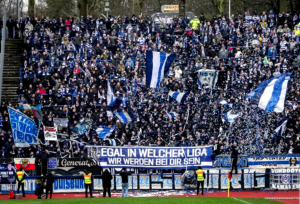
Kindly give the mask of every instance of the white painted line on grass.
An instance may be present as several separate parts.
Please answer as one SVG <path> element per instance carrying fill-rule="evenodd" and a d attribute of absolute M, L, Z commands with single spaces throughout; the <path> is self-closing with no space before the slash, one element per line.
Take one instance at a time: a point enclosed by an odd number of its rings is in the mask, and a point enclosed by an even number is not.
<path fill-rule="evenodd" d="M 251 203 L 237 198 L 232 198 L 234 199 L 241 202 L 248 204 L 252 204 Z"/>
<path fill-rule="evenodd" d="M 285 199 L 289 200 L 293 199 L 292 200 L 294 199 L 299 200 L 299 197 L 269 197 L 271 198 L 266 198 L 264 199 L 278 200 L 285 200 Z"/>

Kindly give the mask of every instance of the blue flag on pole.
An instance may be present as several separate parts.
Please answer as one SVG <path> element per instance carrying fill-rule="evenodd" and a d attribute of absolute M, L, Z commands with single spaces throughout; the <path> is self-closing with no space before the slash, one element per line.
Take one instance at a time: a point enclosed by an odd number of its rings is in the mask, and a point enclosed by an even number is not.
<path fill-rule="evenodd" d="M 122 102 L 122 100 L 118 98 L 114 95 L 113 90 L 109 81 L 108 82 L 107 98 L 107 106 L 113 107 L 114 108 L 118 108 Z"/>
<path fill-rule="evenodd" d="M 258 107 L 268 112 L 270 111 L 275 112 L 282 112 L 284 109 L 285 100 L 288 86 L 288 82 L 290 78 L 290 73 L 287 73 L 283 74 L 279 77 L 275 77 L 270 79 L 263 82 L 254 90 L 248 94 L 247 94 L 246 98 L 251 98 L 250 103 L 250 104 L 254 104 L 258 105 Z"/>
<path fill-rule="evenodd" d="M 117 112 L 116 115 L 118 119 L 119 119 L 121 123 L 126 124 L 131 122 L 132 121 L 132 117 L 125 111 L 123 112 Z"/>
<path fill-rule="evenodd" d="M 28 147 L 32 144 L 37 144 L 38 142 L 38 136 L 39 130 L 34 121 L 30 118 L 24 114 L 12 108 L 8 107 L 7 106 L 8 109 L 10 120 L 14 140 L 16 147 Z"/>
<path fill-rule="evenodd" d="M 100 138 L 103 139 L 104 139 L 112 134 L 115 129 L 115 126 L 111 127 L 113 128 L 97 128 L 96 131 Z"/>
<path fill-rule="evenodd" d="M 230 111 L 229 111 L 223 115 L 225 116 L 227 122 L 233 123 L 239 116 L 239 114 L 236 114 L 232 113 L 231 109 Z"/>
<path fill-rule="evenodd" d="M 89 125 L 81 123 L 78 123 L 74 128 L 73 130 L 77 132 L 77 133 L 81 135 L 88 131 L 89 127 Z"/>
<path fill-rule="evenodd" d="M 221 101 L 220 99 L 218 103 L 225 106 L 229 106 L 228 102 L 227 101 L 223 99 L 223 101 L 221 98 Z"/>
<path fill-rule="evenodd" d="M 168 117 L 171 119 L 173 119 L 179 116 L 179 114 L 175 112 L 167 112 Z"/>
<path fill-rule="evenodd" d="M 168 95 L 170 96 L 179 103 L 184 103 L 184 100 L 185 102 L 187 95 L 188 97 L 188 93 L 178 92 L 174 92 L 170 91 Z"/>
<path fill-rule="evenodd" d="M 107 89 L 107 106 L 113 106 L 116 98 L 114 95 L 113 90 L 109 81 L 108 80 Z"/>
<path fill-rule="evenodd" d="M 73 128 L 73 131 L 76 132 L 81 135 L 84 134 L 84 133 L 89 131 L 89 127 L 92 125 L 93 121 L 91 119 L 87 118 L 82 118 L 84 119 L 81 119 L 79 123 Z"/>
<path fill-rule="evenodd" d="M 152 88 L 156 88 L 160 86 L 160 82 L 163 80 L 164 76 L 168 71 L 173 61 L 176 57 L 176 55 L 174 54 L 168 54 L 160 52 L 151 51 L 147 50 L 149 51 L 146 51 L 146 86 Z"/>
<path fill-rule="evenodd" d="M 286 129 L 287 120 L 285 116 L 280 122 L 279 125 L 275 130 L 278 136 L 282 136 L 283 132 L 284 133 Z"/>

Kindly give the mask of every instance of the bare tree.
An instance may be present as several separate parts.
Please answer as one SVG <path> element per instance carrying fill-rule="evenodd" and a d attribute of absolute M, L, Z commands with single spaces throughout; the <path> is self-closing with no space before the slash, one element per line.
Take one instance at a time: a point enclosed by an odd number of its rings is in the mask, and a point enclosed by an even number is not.
<path fill-rule="evenodd" d="M 87 0 L 78 0 L 77 3 L 79 4 L 77 4 L 79 12 L 79 15 L 82 16 L 87 16 L 87 7 L 88 3 Z"/>
<path fill-rule="evenodd" d="M 90 2 L 88 2 L 87 8 L 87 12 L 89 15 L 91 11 L 96 7 L 97 1 L 98 0 L 93 0 Z"/>
<path fill-rule="evenodd" d="M 224 1 L 226 0 L 212 0 L 213 5 L 215 9 L 218 13 L 219 14 L 223 14 L 224 12 Z"/>
<path fill-rule="evenodd" d="M 179 16 L 185 16 L 186 12 L 186 0 L 179 0 Z"/>
<path fill-rule="evenodd" d="M 35 0 L 28 0 L 28 14 L 32 17 L 34 17 L 35 13 Z"/>

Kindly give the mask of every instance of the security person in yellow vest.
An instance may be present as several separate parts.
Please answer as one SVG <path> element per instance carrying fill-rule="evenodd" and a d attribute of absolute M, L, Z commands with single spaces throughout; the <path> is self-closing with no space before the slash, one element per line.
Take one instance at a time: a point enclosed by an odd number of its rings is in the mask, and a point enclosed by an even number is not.
<path fill-rule="evenodd" d="M 194 19 L 191 20 L 190 23 L 192 27 L 193 31 L 194 30 L 200 25 L 200 21 L 197 17 L 196 15 L 194 18 Z"/>
<path fill-rule="evenodd" d="M 88 198 L 88 189 L 89 187 L 90 197 L 93 198 L 92 193 L 92 175 L 91 170 L 88 169 L 87 171 L 88 172 L 84 174 L 85 191 L 85 196 L 86 194 L 85 198 Z"/>
<path fill-rule="evenodd" d="M 202 195 L 204 195 L 203 191 L 204 187 L 205 173 L 202 169 L 201 165 L 200 167 L 199 165 L 197 172 L 196 170 L 197 185 L 197 196 L 199 193 L 199 188 L 201 183 Z"/>
<path fill-rule="evenodd" d="M 27 197 L 25 195 L 24 185 L 25 181 L 25 176 L 26 176 L 25 172 L 22 168 L 21 166 L 17 172 L 16 171 L 18 184 L 17 192 L 18 194 L 21 186 L 22 188 L 23 197 Z"/>

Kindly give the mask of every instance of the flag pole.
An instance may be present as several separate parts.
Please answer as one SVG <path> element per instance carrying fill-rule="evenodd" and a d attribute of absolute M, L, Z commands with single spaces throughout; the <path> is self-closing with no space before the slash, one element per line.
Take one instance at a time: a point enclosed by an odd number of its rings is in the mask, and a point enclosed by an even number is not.
<path fill-rule="evenodd" d="M 230 196 L 230 179 L 228 177 L 228 199 Z"/>
<path fill-rule="evenodd" d="M 231 173 L 229 170 L 228 175 L 228 199 L 230 196 L 230 183 L 231 179 L 232 175 L 231 177 Z"/>

